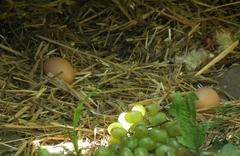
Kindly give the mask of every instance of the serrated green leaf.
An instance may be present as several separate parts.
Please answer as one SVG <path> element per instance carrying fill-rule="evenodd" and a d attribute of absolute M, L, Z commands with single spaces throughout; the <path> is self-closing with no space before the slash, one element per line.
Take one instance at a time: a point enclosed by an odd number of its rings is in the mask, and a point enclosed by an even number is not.
<path fill-rule="evenodd" d="M 197 143 L 197 147 L 201 147 L 201 145 L 205 142 L 206 134 L 206 133 L 209 128 L 209 124 L 206 122 L 203 123 L 198 126 L 198 132 L 199 134 L 197 136 L 197 141 L 198 139 Z"/>
<path fill-rule="evenodd" d="M 240 156 L 240 149 L 239 149 L 235 146 L 231 144 L 228 144 L 224 145 L 224 146 L 217 154 L 217 156 Z"/>
<path fill-rule="evenodd" d="M 195 93 L 192 92 L 190 93 L 186 96 L 186 100 L 187 106 L 186 104 L 187 110 L 187 111 L 190 115 L 191 116 L 190 118 L 195 125 L 197 121 L 196 120 L 196 104 L 195 104 L 198 99 L 198 98 Z"/>
<path fill-rule="evenodd" d="M 198 150 L 197 142 L 196 137 L 198 134 L 197 130 L 198 132 L 198 130 L 196 126 L 191 125 L 187 125 L 183 127 L 181 127 L 182 129 L 182 134 L 179 138 L 178 136 L 178 142 L 187 147 L 195 150 Z"/>
<path fill-rule="evenodd" d="M 178 137 L 178 141 L 185 146 L 193 149 L 197 151 L 198 151 L 200 147 L 203 143 L 205 139 L 206 129 L 207 131 L 207 125 L 204 124 L 199 126 L 196 119 L 196 107 L 195 103 L 198 98 L 197 98 L 196 94 L 192 92 L 188 94 L 183 98 L 180 93 L 176 93 L 176 94 L 173 100 L 170 110 L 170 114 L 175 117 L 179 124 L 180 124 L 181 130 L 181 135 L 182 136 Z"/>
<path fill-rule="evenodd" d="M 183 105 L 184 101 L 182 96 L 181 96 L 180 92 L 177 92 L 174 97 L 173 102 L 172 100 L 171 106 L 169 112 L 173 117 L 177 117 L 177 111 L 179 111 L 181 105 Z"/>

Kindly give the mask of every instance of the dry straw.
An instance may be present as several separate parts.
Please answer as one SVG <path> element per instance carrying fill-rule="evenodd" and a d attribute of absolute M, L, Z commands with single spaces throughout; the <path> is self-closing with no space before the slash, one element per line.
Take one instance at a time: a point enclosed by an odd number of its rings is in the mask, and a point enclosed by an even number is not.
<path fill-rule="evenodd" d="M 69 141 L 66 131 L 73 128 L 71 124 L 74 110 L 79 102 L 91 92 L 96 91 L 96 95 L 90 98 L 85 107 L 78 130 L 80 138 L 94 141 L 94 145 L 85 148 L 86 155 L 91 155 L 95 147 L 101 144 L 101 140 L 107 137 L 106 129 L 109 124 L 117 119 L 118 114 L 129 109 L 135 102 L 145 105 L 152 103 L 159 103 L 165 112 L 168 108 L 175 91 L 188 92 L 202 85 L 211 85 L 220 92 L 216 77 L 220 76 L 226 69 L 225 64 L 239 62 L 239 49 L 237 41 L 219 54 L 215 44 L 214 32 L 224 28 L 235 33 L 239 27 L 239 13 L 240 3 L 232 1 L 201 1 L 149 0 L 145 1 L 137 0 L 102 0 L 74 1 L 70 0 L 40 1 L 35 0 L 30 2 L 13 0 L 0 2 L 0 17 L 1 23 L 0 42 L 0 155 L 5 155 L 9 153 L 17 155 L 34 155 L 37 149 L 34 145 L 38 139 L 38 145 L 56 145 L 60 143 Z M 205 147 L 209 148 L 213 140 L 228 138 L 230 142 L 239 143 L 236 133 L 240 131 L 239 101 L 233 100 L 225 103 L 221 112 L 216 114 L 209 112 L 199 113 L 199 120 L 222 121 L 218 128 L 209 132 L 208 140 Z M 42 71 L 44 61 L 50 56 L 59 56 L 71 61 L 76 71 L 76 80 L 71 86 L 54 78 L 47 78 Z M 174 58 L 187 54 L 193 49 L 204 49 L 209 47 L 212 49 L 205 49 L 216 56 L 213 60 L 209 60 L 194 71 L 187 71 L 183 64 L 176 63 Z M 236 53 L 229 53 L 235 48 Z"/>

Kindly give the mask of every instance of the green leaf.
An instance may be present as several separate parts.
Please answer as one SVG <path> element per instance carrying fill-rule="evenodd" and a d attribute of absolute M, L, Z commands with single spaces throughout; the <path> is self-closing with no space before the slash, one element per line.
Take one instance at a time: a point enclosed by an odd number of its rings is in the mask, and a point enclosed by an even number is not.
<path fill-rule="evenodd" d="M 224 146 L 217 154 L 217 156 L 240 156 L 240 149 L 239 149 L 235 146 L 231 144 L 228 144 L 224 145 Z"/>
<path fill-rule="evenodd" d="M 73 118 L 73 126 L 75 129 L 78 125 L 80 120 L 80 117 L 84 108 L 83 105 L 85 103 L 89 100 L 91 96 L 95 95 L 95 92 L 91 92 L 90 94 L 85 97 L 83 101 L 80 102 L 75 110 Z"/>
<path fill-rule="evenodd" d="M 78 125 L 80 120 L 80 117 L 84 108 L 83 106 L 83 102 L 82 104 L 81 102 L 75 110 L 73 118 L 73 126 L 75 129 Z"/>
<path fill-rule="evenodd" d="M 79 147 L 78 144 L 78 138 L 77 131 L 73 131 L 69 133 L 70 138 L 72 143 L 74 147 L 74 149 L 77 154 L 77 156 L 81 155 L 80 154 L 78 148 Z"/>
<path fill-rule="evenodd" d="M 192 123 L 196 124 L 197 120 L 196 122 L 196 104 L 195 104 L 198 99 L 198 98 L 195 93 L 192 92 L 188 94 L 185 99 L 186 99 L 186 108 L 187 108 L 186 112 L 188 112 L 190 116 L 189 121 L 190 119 Z"/>
<path fill-rule="evenodd" d="M 205 137 L 206 131 L 208 127 L 207 124 L 203 124 L 199 126 L 196 119 L 196 107 L 195 103 L 198 98 L 195 94 L 191 92 L 184 97 L 182 97 L 180 93 L 176 93 L 176 94 L 173 100 L 170 110 L 170 114 L 175 117 L 181 128 L 181 136 L 178 137 L 178 141 L 185 146 L 193 149 L 197 151 L 199 150 L 205 139 Z"/>
<path fill-rule="evenodd" d="M 95 94 L 95 92 L 91 92 L 90 94 L 85 97 L 83 101 L 80 102 L 74 112 L 73 119 L 73 128 L 74 128 L 72 132 L 69 133 L 70 138 L 72 143 L 73 143 L 75 152 L 76 152 L 76 155 L 79 156 L 80 154 L 79 150 L 78 149 L 78 138 L 77 131 L 75 130 L 78 126 L 80 121 L 80 118 L 82 114 L 82 112 L 84 108 L 83 104 L 87 102 L 87 100 L 89 100 L 91 96 Z"/>
<path fill-rule="evenodd" d="M 181 106 L 182 104 L 183 106 L 184 101 L 182 96 L 181 96 L 180 92 L 177 92 L 174 97 L 173 101 L 172 101 L 169 113 L 173 116 L 176 117 Z"/>
<path fill-rule="evenodd" d="M 203 123 L 198 126 L 198 135 L 196 137 L 198 141 L 197 142 L 197 147 L 201 147 L 201 146 L 205 141 L 207 130 L 209 129 L 209 125 L 206 121 L 205 123 Z"/>

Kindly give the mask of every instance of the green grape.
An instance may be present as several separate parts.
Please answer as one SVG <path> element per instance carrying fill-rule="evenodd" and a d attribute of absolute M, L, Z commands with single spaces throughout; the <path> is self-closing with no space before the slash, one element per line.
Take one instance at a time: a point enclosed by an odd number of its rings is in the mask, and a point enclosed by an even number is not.
<path fill-rule="evenodd" d="M 128 137 L 123 137 L 121 141 L 122 146 L 127 147 L 132 150 L 136 148 L 138 145 L 138 139 L 136 137 L 132 136 Z"/>
<path fill-rule="evenodd" d="M 135 149 L 134 152 L 134 156 L 149 156 L 150 155 L 147 150 L 148 149 L 146 149 L 142 147 L 139 147 Z"/>
<path fill-rule="evenodd" d="M 155 156 L 177 156 L 176 151 L 175 149 L 171 147 L 166 145 L 163 145 L 161 146 L 157 148 L 156 148 L 155 152 Z"/>
<path fill-rule="evenodd" d="M 122 127 L 121 123 L 117 122 L 114 122 L 110 124 L 107 129 L 109 134 L 111 134 L 111 130 L 116 127 L 120 127 L 121 128 Z"/>
<path fill-rule="evenodd" d="M 156 144 L 156 148 L 159 148 L 157 147 L 164 145 L 162 143 L 158 142 Z"/>
<path fill-rule="evenodd" d="M 38 151 L 38 152 L 37 156 L 52 156 L 52 155 L 48 150 L 44 148 L 40 148 Z"/>
<path fill-rule="evenodd" d="M 139 141 L 139 147 L 141 147 L 145 148 L 149 151 L 153 150 L 155 148 L 156 144 L 156 142 L 155 142 L 149 137 L 143 137 L 145 138 L 141 138 Z"/>
<path fill-rule="evenodd" d="M 129 130 L 129 132 L 134 132 L 134 130 L 136 126 L 141 124 L 146 125 L 147 125 L 147 124 L 144 120 L 133 124 L 132 125 Z"/>
<path fill-rule="evenodd" d="M 154 115 L 158 113 L 160 108 L 160 105 L 158 104 L 151 104 L 146 106 L 146 111 L 148 115 Z"/>
<path fill-rule="evenodd" d="M 135 137 L 140 138 L 146 137 L 148 134 L 148 129 L 146 125 L 144 124 L 140 124 L 142 123 L 135 125 L 133 131 Z"/>
<path fill-rule="evenodd" d="M 139 122 L 143 120 L 143 116 L 141 112 L 137 111 L 131 111 L 127 113 L 125 117 L 126 121 L 130 123 L 134 123 L 132 124 Z"/>
<path fill-rule="evenodd" d="M 201 152 L 200 156 L 214 156 L 217 155 L 212 152 L 208 151 L 205 151 Z"/>
<path fill-rule="evenodd" d="M 106 148 L 102 147 L 100 148 L 98 148 L 95 153 L 95 156 L 112 156 L 112 153 L 110 149 L 105 147 Z"/>
<path fill-rule="evenodd" d="M 118 127 L 114 127 L 111 131 L 111 136 L 112 136 L 117 139 L 121 140 L 122 137 L 127 136 L 127 131 L 123 128 Z"/>
<path fill-rule="evenodd" d="M 177 153 L 178 155 L 176 156 L 194 156 L 194 154 L 189 150 L 184 147 L 178 147 L 177 149 Z"/>
<path fill-rule="evenodd" d="M 108 144 L 120 144 L 120 139 L 118 139 L 112 136 L 110 136 L 108 140 Z"/>
<path fill-rule="evenodd" d="M 120 150 L 119 155 L 120 156 L 133 156 L 133 154 L 131 150 L 129 148 L 125 147 L 124 148 Z"/>
<path fill-rule="evenodd" d="M 112 151 L 113 154 L 118 154 L 120 150 L 121 146 L 118 144 L 111 144 L 107 147 Z"/>
<path fill-rule="evenodd" d="M 154 140 L 156 142 L 166 143 L 169 138 L 167 132 L 164 130 L 156 128 L 154 128 L 150 130 L 150 134 L 149 134 L 153 141 Z"/>
<path fill-rule="evenodd" d="M 118 120 L 118 122 L 122 124 L 120 125 L 122 125 L 124 129 L 129 130 L 129 128 L 134 124 L 132 123 L 127 122 L 125 117 L 127 113 L 128 112 L 123 112 L 119 115 Z"/>
<path fill-rule="evenodd" d="M 132 111 L 137 111 L 141 112 L 144 117 L 146 111 L 144 106 L 140 105 L 141 104 L 136 104 L 136 106 L 135 104 L 131 110 Z"/>
<path fill-rule="evenodd" d="M 179 146 L 181 146 L 178 142 L 176 138 L 169 138 L 167 144 L 168 145 L 175 148 L 179 148 Z"/>
<path fill-rule="evenodd" d="M 148 117 L 149 123 L 154 126 L 159 125 L 167 120 L 167 117 L 165 113 L 161 112 L 160 112 L 156 114 Z"/>
<path fill-rule="evenodd" d="M 181 135 L 181 131 L 180 126 L 176 121 L 171 121 L 164 123 L 162 126 L 162 128 L 166 130 L 167 131 L 169 136 L 171 137 L 175 137 Z"/>

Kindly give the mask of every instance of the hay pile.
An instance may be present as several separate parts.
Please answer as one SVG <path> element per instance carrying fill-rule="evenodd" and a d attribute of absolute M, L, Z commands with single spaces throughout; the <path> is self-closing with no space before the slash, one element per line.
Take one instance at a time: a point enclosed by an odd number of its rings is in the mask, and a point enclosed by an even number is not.
<path fill-rule="evenodd" d="M 40 1 L 36 0 L 28 1 L 6 0 L 0 2 L 0 18 L 1 22 L 0 45 L 0 155 L 34 155 L 36 151 L 33 141 L 38 140 L 38 144 L 45 145 L 54 145 L 70 140 L 66 134 L 66 129 L 72 129 L 72 119 L 73 113 L 79 102 L 83 100 L 85 96 L 96 90 L 96 94 L 86 103 L 79 127 L 79 138 L 94 140 L 96 145 L 100 145 L 102 138 L 106 138 L 106 126 L 117 119 L 118 114 L 129 109 L 128 105 L 137 102 L 146 104 L 154 102 L 161 104 L 163 110 L 167 110 L 172 96 L 176 91 L 187 92 L 203 85 L 210 85 L 225 95 L 220 89 L 217 78 L 232 65 L 240 61 L 238 41 L 221 49 L 217 44 L 218 37 L 215 33 L 223 30 L 229 32 L 235 37 L 239 37 L 240 17 L 240 2 L 232 0 L 217 0 L 189 1 L 185 0 L 180 2 L 173 0 L 148 0 L 144 1 L 138 0 L 100 0 L 79 1 L 68 0 Z M 205 147 L 209 147 L 216 138 L 229 141 L 238 144 L 239 140 L 240 105 L 239 101 L 228 98 L 219 114 L 200 113 L 201 120 L 220 121 L 218 127 L 210 132 Z M 75 68 L 77 77 L 73 84 L 69 85 L 57 80 L 46 77 L 42 72 L 43 61 L 52 56 L 59 56 L 65 58 L 71 62 Z M 194 51 L 198 53 L 207 53 L 210 57 L 198 57 L 190 63 L 181 61 L 181 57 Z M 219 55 L 223 56 L 217 59 L 215 63 L 210 61 Z M 94 148 L 86 147 L 92 149 L 85 155 L 90 155 Z"/>

